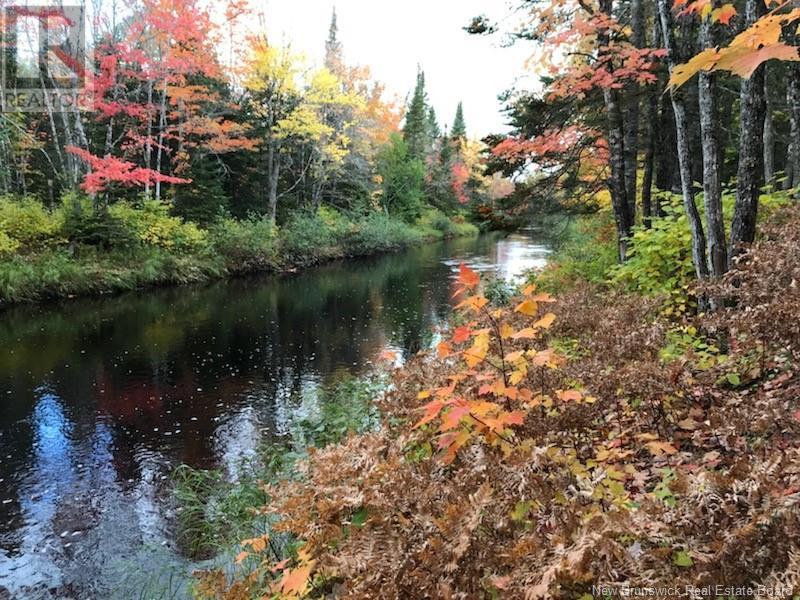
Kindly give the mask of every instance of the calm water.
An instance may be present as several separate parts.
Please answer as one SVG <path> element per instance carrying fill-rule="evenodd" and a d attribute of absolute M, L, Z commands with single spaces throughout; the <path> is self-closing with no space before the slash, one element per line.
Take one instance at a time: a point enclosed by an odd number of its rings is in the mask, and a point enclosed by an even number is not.
<path fill-rule="evenodd" d="M 162 583 L 185 566 L 172 548 L 168 476 L 177 464 L 221 469 L 234 479 L 244 459 L 254 455 L 264 436 L 282 433 L 300 395 L 347 374 L 368 372 L 387 348 L 405 357 L 430 343 L 432 329 L 448 320 L 454 275 L 462 260 L 480 270 L 511 278 L 546 261 L 548 249 L 531 233 L 453 241 L 373 259 L 328 265 L 291 278 L 265 277 L 221 283 L 210 287 L 171 289 L 37 307 L 24 307 L 0 313 L 0 599 L 139 597 L 145 577 L 158 573 Z"/>

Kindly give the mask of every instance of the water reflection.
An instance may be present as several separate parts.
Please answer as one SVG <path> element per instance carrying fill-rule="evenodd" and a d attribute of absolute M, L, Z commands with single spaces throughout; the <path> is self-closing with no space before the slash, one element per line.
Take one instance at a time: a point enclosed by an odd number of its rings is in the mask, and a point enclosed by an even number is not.
<path fill-rule="evenodd" d="M 460 262 L 506 277 L 518 277 L 525 269 L 543 264 L 548 251 L 526 234 L 504 238 L 488 237 L 431 245 L 407 253 L 328 266 L 287 279 L 266 277 L 222 283 L 210 287 L 153 291 L 116 298 L 75 301 L 58 306 L 21 308 L 0 315 L 0 597 L 106 596 L 109 587 L 116 586 L 114 566 L 129 561 L 142 565 L 145 549 L 171 548 L 169 503 L 165 501 L 169 472 L 178 464 L 222 468 L 230 478 L 237 478 L 244 461 L 253 457 L 266 436 L 284 433 L 301 396 L 311 400 L 318 387 L 349 373 L 368 371 L 387 347 L 404 357 L 430 344 L 434 329 L 448 320 L 455 273 Z"/>

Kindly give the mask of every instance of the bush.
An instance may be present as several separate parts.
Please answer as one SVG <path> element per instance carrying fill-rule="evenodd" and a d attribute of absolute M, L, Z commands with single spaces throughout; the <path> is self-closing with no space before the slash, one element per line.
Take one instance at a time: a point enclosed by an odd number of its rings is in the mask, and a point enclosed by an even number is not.
<path fill-rule="evenodd" d="M 295 216 L 283 226 L 280 232 L 280 254 L 282 259 L 290 264 L 305 265 L 314 263 L 333 254 L 333 247 L 336 241 L 332 231 L 324 219 L 317 214 L 303 214 Z"/>
<path fill-rule="evenodd" d="M 11 241 L 4 242 L 0 239 L 0 252 L 13 252 L 19 249 L 36 249 L 54 238 L 60 228 L 60 222 L 56 215 L 47 210 L 39 201 L 31 198 L 16 199 L 9 197 L 2 197 L 0 201 L 0 234 Z"/>
<path fill-rule="evenodd" d="M 533 274 L 532 278 L 552 292 L 573 288 L 578 282 L 587 281 L 594 283 L 606 282 L 608 270 L 617 264 L 616 232 L 611 214 L 603 210 L 593 215 L 574 218 L 570 217 L 566 224 L 553 224 L 548 228 L 556 230 L 554 240 L 555 252 L 546 269 L 541 273 Z"/>
<path fill-rule="evenodd" d="M 16 252 L 20 248 L 20 243 L 16 240 L 10 237 L 4 232 L 0 230 L 0 257 L 4 257 L 9 256 Z"/>
<path fill-rule="evenodd" d="M 87 246 L 95 246 L 107 249 L 118 247 L 128 247 L 136 244 L 136 234 L 134 230 L 108 211 L 97 210 L 93 203 L 89 198 L 71 192 L 65 195 L 58 211 L 61 223 L 61 235 L 70 242 Z"/>
<path fill-rule="evenodd" d="M 646 295 L 670 294 L 675 290 L 680 290 L 690 285 L 694 278 L 694 270 L 691 253 L 691 236 L 686 215 L 681 205 L 676 201 L 662 204 L 662 208 L 666 214 L 663 218 L 653 218 L 651 228 L 647 229 L 638 225 L 634 230 L 629 249 L 629 258 L 624 264 L 613 267 L 610 271 L 611 281 L 620 285 L 627 290 L 642 293 Z"/>
<path fill-rule="evenodd" d="M 124 229 L 133 233 L 135 238 L 140 244 L 185 253 L 202 250 L 208 247 L 208 234 L 193 223 L 186 223 L 180 217 L 170 216 L 169 211 L 169 204 L 153 200 L 145 200 L 140 209 L 126 202 L 120 202 L 113 205 L 108 209 L 111 219 L 121 224 Z"/>
<path fill-rule="evenodd" d="M 276 231 L 274 225 L 267 220 L 259 219 L 240 221 L 225 218 L 218 220 L 210 230 L 211 242 L 215 251 L 222 256 L 229 270 L 237 272 L 241 272 L 268 268 L 276 263 L 277 257 Z"/>
<path fill-rule="evenodd" d="M 343 240 L 344 247 L 347 254 L 351 256 L 367 255 L 373 253 L 401 249 L 421 242 L 423 237 L 421 233 L 404 222 L 394 219 L 383 213 L 372 213 L 352 228 Z"/>

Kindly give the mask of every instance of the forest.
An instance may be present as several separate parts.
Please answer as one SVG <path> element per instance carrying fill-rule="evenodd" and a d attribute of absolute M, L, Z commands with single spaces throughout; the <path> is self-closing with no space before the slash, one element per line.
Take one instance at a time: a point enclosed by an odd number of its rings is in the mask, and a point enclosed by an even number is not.
<path fill-rule="evenodd" d="M 507 50 L 525 48 L 529 77 L 496 94 L 508 127 L 479 139 L 470 135 L 468 100 L 437 116 L 422 65 L 406 99 L 394 98 L 366 67 L 348 64 L 334 11 L 320 69 L 263 35 L 247 35 L 248 44 L 230 44 L 253 13 L 235 0 L 213 10 L 196 0 L 136 0 L 133 13 L 104 15 L 88 80 L 91 108 L 60 106 L 36 112 L 1 113 L 0 311 L 5 304 L 223 278 L 235 274 L 296 271 L 323 262 L 418 247 L 417 252 L 297 276 L 293 298 L 281 300 L 278 281 L 246 282 L 269 298 L 252 313 L 240 301 L 224 344 L 209 334 L 208 346 L 187 343 L 189 327 L 149 306 L 136 346 L 151 336 L 176 355 L 184 344 L 207 365 L 234 345 L 239 362 L 213 381 L 191 374 L 185 356 L 172 371 L 148 355 L 154 384 L 141 383 L 144 412 L 167 410 L 162 391 L 179 371 L 182 403 L 219 384 L 209 405 L 262 390 L 274 415 L 248 429 L 243 410 L 230 437 L 244 447 L 252 428 L 270 429 L 232 478 L 230 460 L 210 466 L 183 453 L 167 484 L 175 547 L 189 563 L 176 590 L 153 580 L 137 597 L 190 597 L 200 600 L 343 598 L 584 600 L 634 596 L 682 598 L 800 598 L 800 1 L 786 0 L 515 0 L 458 24 L 471 43 L 490 40 Z M 504 279 L 500 268 L 530 248 L 530 235 L 539 236 L 546 260 Z M 224 288 L 211 288 L 214 307 L 192 297 L 180 301 L 205 328 L 204 313 L 227 308 Z M 128 428 L 161 434 L 154 420 L 115 408 Z M 321 355 L 332 377 L 300 377 Z M 296 404 L 281 404 L 280 377 L 290 380 Z M 270 344 L 257 348 L 248 335 L 263 326 Z M 337 350 L 321 349 L 317 330 L 328 330 Z M 473 236 L 489 251 L 458 244 Z M 314 320 L 314 333 L 300 333 L 301 322 Z M 60 347 L 51 365 L 73 350 Z"/>
<path fill-rule="evenodd" d="M 289 41 L 272 44 L 267 36 L 242 29 L 257 14 L 244 3 L 206 6 L 199 2 L 149 1 L 101 11 L 93 20 L 89 52 L 94 67 L 69 76 L 43 68 L 32 81 L 20 75 L 6 81 L 0 127 L 0 302 L 5 303 L 116 291 L 168 283 L 200 282 L 233 274 L 262 271 L 284 271 L 339 257 L 357 256 L 415 245 L 425 240 L 476 234 L 473 222 L 491 225 L 480 210 L 514 191 L 509 179 L 487 176 L 481 161 L 482 143 L 468 137 L 463 105 L 453 106 L 447 124 L 441 124 L 427 96 L 424 72 L 420 69 L 407 101 L 390 95 L 365 66 L 346 64 L 334 9 L 323 58 L 315 62 L 292 49 Z M 32 69 L 21 50 L 26 34 L 21 15 L 37 26 L 54 18 L 49 13 L 16 15 L 10 6 L 7 19 L 5 69 L 24 74 Z M 230 44 L 225 57 L 217 49 Z"/>

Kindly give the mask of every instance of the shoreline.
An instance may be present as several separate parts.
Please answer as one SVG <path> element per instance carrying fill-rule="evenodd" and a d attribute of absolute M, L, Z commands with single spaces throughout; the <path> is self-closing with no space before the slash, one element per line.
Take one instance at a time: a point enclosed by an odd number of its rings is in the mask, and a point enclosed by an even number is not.
<path fill-rule="evenodd" d="M 245 260 L 239 265 L 218 264 L 224 259 L 220 256 L 205 256 L 201 254 L 181 256 L 150 248 L 137 249 L 141 256 L 134 252 L 128 257 L 131 263 L 138 259 L 157 256 L 166 262 L 185 263 L 172 265 L 176 267 L 184 266 L 185 270 L 161 273 L 151 280 L 136 281 L 132 286 L 125 276 L 134 277 L 144 268 L 140 260 L 138 268 L 127 267 L 124 261 L 117 262 L 113 253 L 106 253 L 102 260 L 112 260 L 107 264 L 98 263 L 96 255 L 77 259 L 71 256 L 68 260 L 71 266 L 101 267 L 96 275 L 102 275 L 102 280 L 96 287 L 88 282 L 91 273 L 85 273 L 85 277 L 74 283 L 88 285 L 82 289 L 67 289 L 57 292 L 42 286 L 36 291 L 34 296 L 16 300 L 0 297 L 0 317 L 8 310 L 22 306 L 41 305 L 85 298 L 116 297 L 128 292 L 209 284 L 222 281 L 266 275 L 287 276 L 299 274 L 309 269 L 340 260 L 346 261 L 401 252 L 427 244 L 443 242 L 448 240 L 478 236 L 482 233 L 476 226 L 469 224 L 469 231 L 456 232 L 439 236 L 416 229 L 420 234 L 420 239 L 409 242 L 388 240 L 385 246 L 374 248 L 364 252 L 350 251 L 342 244 L 327 247 L 318 255 L 311 254 L 287 260 L 276 260 L 249 266 Z M 33 268 L 46 267 L 45 261 L 66 254 L 53 251 L 36 255 L 34 261 L 23 260 Z M 13 257 L 6 262 L 18 261 L 29 257 Z"/>

